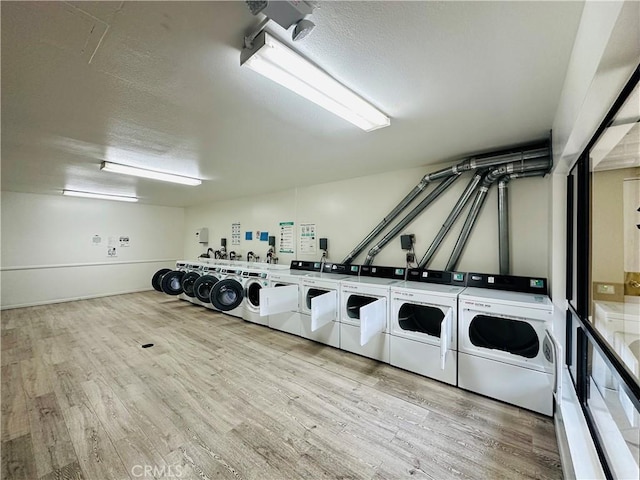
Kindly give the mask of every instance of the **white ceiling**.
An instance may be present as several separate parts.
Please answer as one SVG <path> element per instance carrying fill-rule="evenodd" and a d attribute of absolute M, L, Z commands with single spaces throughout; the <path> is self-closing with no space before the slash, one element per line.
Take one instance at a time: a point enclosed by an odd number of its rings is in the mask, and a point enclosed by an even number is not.
<path fill-rule="evenodd" d="M 312 18 L 317 26 L 311 35 L 292 46 L 392 117 L 391 126 L 368 134 L 238 64 L 243 37 L 259 22 L 242 2 L 1 2 L 2 25 L 2 190 L 59 194 L 63 188 L 139 196 L 144 203 L 178 206 L 190 205 L 446 161 L 480 151 L 545 138 L 551 128 L 583 5 L 579 2 L 320 2 Z M 99 172 L 99 164 L 105 160 L 204 178 L 202 186 L 187 187 Z M 276 25 L 269 30 L 291 43 L 287 34 Z"/>

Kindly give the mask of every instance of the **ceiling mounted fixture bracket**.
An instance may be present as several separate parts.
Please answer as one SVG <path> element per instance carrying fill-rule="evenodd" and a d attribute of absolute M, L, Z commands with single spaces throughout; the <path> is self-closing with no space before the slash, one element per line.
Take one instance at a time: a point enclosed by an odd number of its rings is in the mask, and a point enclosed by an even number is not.
<path fill-rule="evenodd" d="M 272 1 L 251 1 L 247 0 L 246 3 L 253 15 L 264 14 L 267 18 L 272 20 L 286 30 L 295 25 L 292 34 L 292 40 L 296 41 L 305 38 L 314 29 L 315 25 L 309 18 L 305 18 L 312 14 L 317 5 L 316 2 L 302 0 L 294 1 L 286 1 L 282 0 Z"/>
<path fill-rule="evenodd" d="M 286 88 L 307 99 L 366 131 L 370 131 L 390 125 L 390 118 L 318 67 L 278 40 L 269 33 L 263 30 L 254 37 L 251 47 L 244 48 L 241 53 L 240 63 Z"/>

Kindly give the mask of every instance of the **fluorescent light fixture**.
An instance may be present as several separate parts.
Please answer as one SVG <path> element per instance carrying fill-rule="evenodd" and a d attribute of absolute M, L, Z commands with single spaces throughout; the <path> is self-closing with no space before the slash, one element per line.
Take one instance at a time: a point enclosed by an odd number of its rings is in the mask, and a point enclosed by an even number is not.
<path fill-rule="evenodd" d="M 82 197 L 98 199 L 111 200 L 129 202 L 137 202 L 138 198 L 137 197 L 102 194 L 70 190 L 63 190 L 63 195 L 67 196 Z"/>
<path fill-rule="evenodd" d="M 203 182 L 199 179 L 193 178 L 145 169 L 118 164 L 110 162 L 104 161 L 101 166 L 102 171 L 117 173 L 152 179 L 175 183 L 193 186 L 199 185 Z"/>
<path fill-rule="evenodd" d="M 241 55 L 241 64 L 276 82 L 346 120 L 366 131 L 370 131 L 390 125 L 390 118 L 330 76 L 276 39 L 266 31 L 262 31 L 253 41 L 251 48 L 243 48 Z"/>

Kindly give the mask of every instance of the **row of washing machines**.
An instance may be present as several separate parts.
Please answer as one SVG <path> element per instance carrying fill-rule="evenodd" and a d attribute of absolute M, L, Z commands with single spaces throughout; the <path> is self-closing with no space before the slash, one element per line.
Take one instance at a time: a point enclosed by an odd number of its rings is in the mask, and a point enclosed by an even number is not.
<path fill-rule="evenodd" d="M 557 387 L 560 352 L 552 333 L 553 305 L 547 295 L 546 279 L 391 267 L 348 265 L 301 261 L 294 261 L 288 266 L 210 260 L 217 263 L 177 262 L 175 271 L 158 271 L 153 280 L 154 288 L 206 307 L 399 367 L 412 372 L 547 415 L 553 414 L 553 394 Z"/>

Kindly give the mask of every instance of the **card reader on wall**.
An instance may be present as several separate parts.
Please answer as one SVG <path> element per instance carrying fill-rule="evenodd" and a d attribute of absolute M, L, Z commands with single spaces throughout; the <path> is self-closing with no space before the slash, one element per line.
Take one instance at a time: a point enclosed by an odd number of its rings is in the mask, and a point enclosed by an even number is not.
<path fill-rule="evenodd" d="M 196 239 L 197 237 L 199 243 L 205 244 L 208 243 L 208 228 L 205 227 L 200 229 L 196 231 Z"/>

